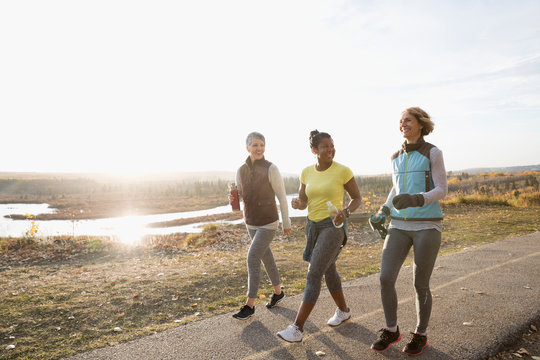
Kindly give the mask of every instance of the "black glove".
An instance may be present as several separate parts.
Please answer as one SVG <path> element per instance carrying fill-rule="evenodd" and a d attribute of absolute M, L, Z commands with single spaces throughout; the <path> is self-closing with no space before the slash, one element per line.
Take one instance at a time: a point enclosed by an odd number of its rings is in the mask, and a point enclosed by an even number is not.
<path fill-rule="evenodd" d="M 395 196 L 392 201 L 393 204 L 396 209 L 402 209 L 410 207 L 420 207 L 424 205 L 424 198 L 422 194 L 410 194 L 404 193 Z"/>

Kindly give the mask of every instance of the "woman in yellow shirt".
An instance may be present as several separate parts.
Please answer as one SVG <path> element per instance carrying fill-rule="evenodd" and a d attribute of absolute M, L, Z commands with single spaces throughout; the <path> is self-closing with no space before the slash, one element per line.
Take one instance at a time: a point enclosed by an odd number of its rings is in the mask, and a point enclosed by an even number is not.
<path fill-rule="evenodd" d="M 335 151 L 334 144 L 331 136 L 327 133 L 315 130 L 310 133 L 310 144 L 311 150 L 317 157 L 317 163 L 302 170 L 299 197 L 293 199 L 291 204 L 294 209 L 303 209 L 308 208 L 308 213 L 306 225 L 306 246 L 302 258 L 310 263 L 308 270 L 304 295 L 294 323 L 284 330 L 277 333 L 279 337 L 290 342 L 298 342 L 302 340 L 304 325 L 316 302 L 320 293 L 322 279 L 324 275 L 327 287 L 338 308 L 332 318 L 328 319 L 328 325 L 337 326 L 351 317 L 350 310 L 346 303 L 341 284 L 341 280 L 336 268 L 336 260 L 347 239 L 347 219 L 350 213 L 357 209 L 361 201 L 360 193 L 352 172 L 349 168 L 334 161 Z M 331 217 L 329 213 L 328 202 L 332 203 L 339 211 Z M 343 208 L 343 197 L 346 190 L 351 199 L 347 207 Z"/>

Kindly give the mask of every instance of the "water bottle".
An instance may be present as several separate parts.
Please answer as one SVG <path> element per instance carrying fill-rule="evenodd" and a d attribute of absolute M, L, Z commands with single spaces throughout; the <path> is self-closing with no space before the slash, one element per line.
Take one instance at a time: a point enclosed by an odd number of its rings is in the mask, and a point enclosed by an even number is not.
<path fill-rule="evenodd" d="M 372 214 L 369 219 L 369 224 L 372 230 L 378 232 L 382 239 L 385 239 L 388 231 L 387 232 L 387 227 L 385 224 L 386 218 L 386 214 L 385 214 L 381 212 L 377 212 L 379 213 Z"/>
<path fill-rule="evenodd" d="M 336 225 L 334 221 L 335 216 L 339 213 L 339 211 L 335 205 L 333 205 L 331 201 L 327 201 L 328 213 L 329 214 L 333 224 L 335 228 L 340 228 L 344 225 L 343 221 L 340 225 Z"/>
<path fill-rule="evenodd" d="M 239 211 L 240 209 L 239 196 L 238 189 L 235 183 L 230 183 L 229 186 L 229 196 L 230 204 L 232 208 L 233 211 Z"/>

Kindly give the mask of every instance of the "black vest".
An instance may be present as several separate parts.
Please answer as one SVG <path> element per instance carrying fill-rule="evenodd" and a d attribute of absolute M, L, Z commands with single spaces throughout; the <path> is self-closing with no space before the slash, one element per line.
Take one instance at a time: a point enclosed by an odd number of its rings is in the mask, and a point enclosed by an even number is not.
<path fill-rule="evenodd" d="M 240 176 L 242 187 L 242 196 L 244 204 L 244 217 L 247 225 L 258 226 L 266 225 L 274 222 L 279 219 L 275 198 L 275 194 L 271 186 L 268 175 L 268 170 L 272 163 L 264 159 L 258 160 L 252 163 L 251 158 L 247 157 L 245 164 L 240 167 Z"/>

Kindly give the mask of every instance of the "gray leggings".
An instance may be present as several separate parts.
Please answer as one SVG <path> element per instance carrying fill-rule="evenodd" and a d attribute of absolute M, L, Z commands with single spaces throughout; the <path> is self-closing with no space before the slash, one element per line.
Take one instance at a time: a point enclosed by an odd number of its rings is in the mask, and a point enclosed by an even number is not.
<path fill-rule="evenodd" d="M 414 250 L 414 257 L 413 278 L 416 295 L 417 327 L 416 332 L 422 333 L 426 332 L 431 312 L 432 300 L 429 283 L 432 272 L 441 243 L 441 232 L 434 229 L 415 231 L 407 231 L 391 228 L 385 240 L 382 255 L 380 279 L 382 301 L 387 327 L 393 327 L 397 325 L 397 310 L 398 302 L 395 287 L 395 283 L 402 265 L 412 245 Z"/>
<path fill-rule="evenodd" d="M 256 230 L 248 229 L 249 236 L 252 240 L 247 257 L 248 279 L 248 287 L 247 296 L 250 298 L 256 298 L 260 281 L 261 260 L 264 265 L 265 270 L 273 286 L 280 285 L 280 277 L 277 266 L 274 259 L 273 254 L 269 246 L 274 237 L 276 231 L 264 228 L 260 228 Z"/>
<path fill-rule="evenodd" d="M 321 289 L 321 285 L 323 274 L 328 289 L 330 293 L 336 292 L 342 290 L 341 280 L 336 268 L 336 264 L 335 260 L 341 248 L 344 238 L 344 230 L 341 228 L 328 227 L 320 230 L 312 253 L 307 275 L 305 291 L 303 297 L 303 302 L 315 304 L 319 296 Z"/>

